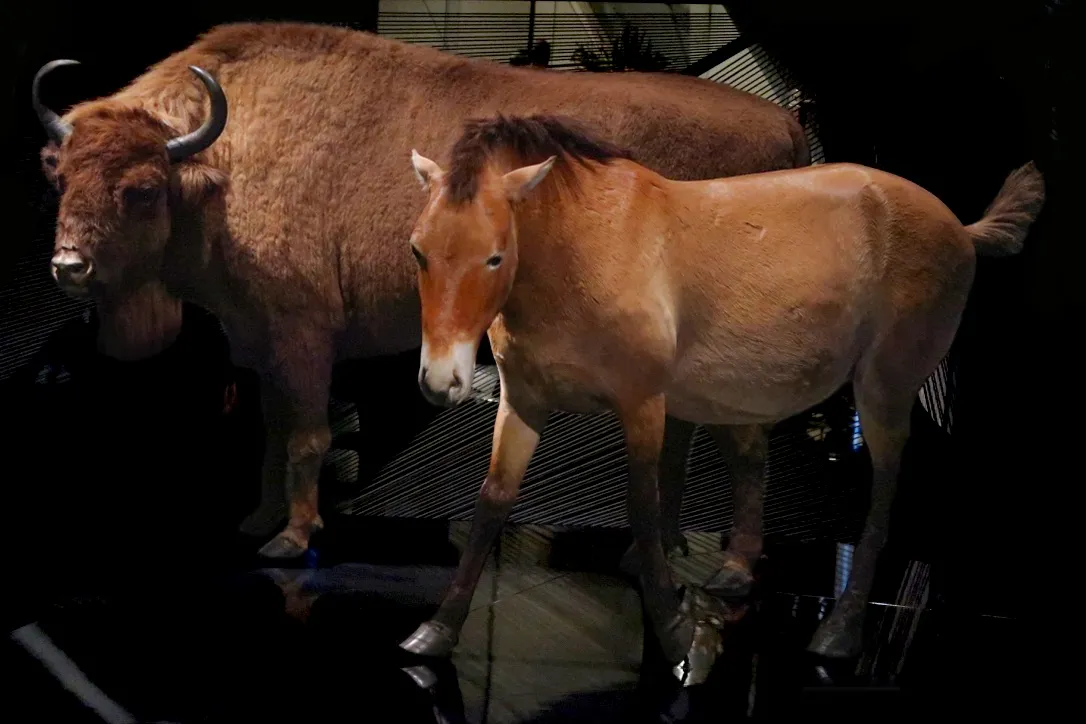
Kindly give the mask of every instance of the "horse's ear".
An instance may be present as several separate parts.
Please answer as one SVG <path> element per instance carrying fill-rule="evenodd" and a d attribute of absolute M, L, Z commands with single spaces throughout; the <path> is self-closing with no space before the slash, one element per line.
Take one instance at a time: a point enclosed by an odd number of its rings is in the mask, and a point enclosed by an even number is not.
<path fill-rule="evenodd" d="M 412 162 L 416 176 L 424 189 L 428 188 L 432 182 L 441 176 L 443 172 L 439 165 L 434 161 L 419 154 L 416 150 L 412 149 Z"/>
<path fill-rule="evenodd" d="M 552 156 L 540 164 L 519 168 L 504 175 L 503 181 L 507 198 L 514 202 L 522 199 L 544 179 L 553 166 L 556 160 L 556 156 Z"/>

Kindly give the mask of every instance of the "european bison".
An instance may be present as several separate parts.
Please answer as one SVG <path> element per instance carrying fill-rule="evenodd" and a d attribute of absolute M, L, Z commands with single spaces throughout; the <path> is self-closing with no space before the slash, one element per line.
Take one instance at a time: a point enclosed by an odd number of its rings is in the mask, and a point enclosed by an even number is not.
<path fill-rule="evenodd" d="M 330 440 L 327 412 L 332 364 L 340 359 L 401 352 L 420 345 L 420 325 L 415 263 L 404 241 L 423 204 L 404 161 L 413 145 L 449 148 L 464 119 L 498 113 L 559 113 L 581 119 L 633 151 L 641 162 L 674 179 L 700 179 L 807 165 L 809 158 L 803 131 L 787 111 L 754 96 L 704 80 L 680 76 L 563 73 L 511 67 L 466 59 L 348 29 L 291 23 L 221 25 L 184 50 L 164 59 L 115 95 L 79 104 L 61 117 L 40 104 L 37 88 L 43 76 L 65 60 L 45 65 L 34 80 L 34 105 L 51 140 L 42 152 L 43 168 L 61 194 L 52 267 L 58 284 L 71 294 L 121 298 L 161 279 L 175 295 L 213 311 L 227 330 L 237 362 L 260 372 L 267 433 L 262 504 L 242 524 L 247 533 L 270 533 L 281 521 L 289 498 L 289 524 L 260 551 L 270 557 L 296 557 L 322 523 L 317 508 L 317 476 Z M 681 464 L 667 476 L 682 477 Z"/>

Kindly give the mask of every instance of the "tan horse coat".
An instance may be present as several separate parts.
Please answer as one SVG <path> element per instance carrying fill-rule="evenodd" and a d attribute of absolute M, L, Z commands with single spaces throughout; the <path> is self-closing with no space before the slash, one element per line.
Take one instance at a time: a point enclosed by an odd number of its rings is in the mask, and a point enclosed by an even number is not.
<path fill-rule="evenodd" d="M 410 240 L 419 260 L 424 350 L 419 375 L 424 392 L 437 402 L 464 399 L 465 349 L 487 328 L 502 378 L 502 402 L 484 495 L 506 503 L 514 499 L 550 409 L 590 412 L 613 409 L 624 426 L 630 456 L 630 517 L 643 559 L 644 593 L 665 653 L 674 661 L 697 659 L 699 646 L 711 646 L 704 629 L 679 614 L 660 544 L 656 473 L 667 416 L 708 426 L 734 466 L 762 469 L 770 424 L 817 404 L 851 379 L 874 468 L 873 501 L 847 594 L 824 622 L 812 646 L 823 654 L 853 655 L 918 388 L 949 351 L 974 275 L 977 253 L 1015 254 L 1043 201 L 1043 180 L 1031 164 L 1011 175 L 983 221 L 964 227 L 942 202 L 905 178 L 846 163 L 707 181 L 676 182 L 621 157 L 583 167 L 559 144 L 536 149 L 535 158 L 517 157 L 508 147 L 486 149 L 488 160 L 469 199 L 449 188 L 458 171 L 415 156 L 416 171 L 429 190 L 429 201 Z M 751 556 L 760 551 L 761 491 L 736 490 L 738 508 L 755 504 L 758 530 L 739 530 L 729 544 L 730 564 L 706 585 L 714 593 L 749 591 Z M 496 119 L 499 130 L 534 120 Z M 540 163 L 539 150 L 556 154 Z"/>

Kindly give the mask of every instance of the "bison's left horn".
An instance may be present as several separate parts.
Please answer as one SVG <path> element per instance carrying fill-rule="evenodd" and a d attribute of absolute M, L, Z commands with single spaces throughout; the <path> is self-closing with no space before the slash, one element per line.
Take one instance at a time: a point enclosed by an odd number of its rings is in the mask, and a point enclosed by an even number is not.
<path fill-rule="evenodd" d="M 59 144 L 71 133 L 72 129 L 70 125 L 59 117 L 56 113 L 43 105 L 40 99 L 40 86 L 42 78 L 56 68 L 62 66 L 79 65 L 78 61 L 66 59 L 57 59 L 49 62 L 42 66 L 34 77 L 32 85 L 32 105 L 42 125 L 51 139 Z"/>
<path fill-rule="evenodd" d="M 190 70 L 200 79 L 208 91 L 211 101 L 210 114 L 203 124 L 196 130 L 167 142 L 167 151 L 171 162 L 180 161 L 204 150 L 214 143 L 225 128 L 227 117 L 227 100 L 224 92 L 218 82 L 205 70 L 196 66 L 189 66 Z"/>

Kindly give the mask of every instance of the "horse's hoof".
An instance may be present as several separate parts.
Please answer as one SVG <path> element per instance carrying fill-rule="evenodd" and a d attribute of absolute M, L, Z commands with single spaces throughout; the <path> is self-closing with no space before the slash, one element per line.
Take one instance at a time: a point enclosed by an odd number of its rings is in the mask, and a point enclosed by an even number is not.
<path fill-rule="evenodd" d="M 819 626 L 806 650 L 810 653 L 830 659 L 849 659 L 858 657 L 862 653 L 863 641 L 863 607 L 846 603 L 841 603 Z"/>
<path fill-rule="evenodd" d="M 308 544 L 304 545 L 291 536 L 286 530 L 278 534 L 262 547 L 259 550 L 259 555 L 266 558 L 279 559 L 288 559 L 300 557 L 308 550 Z"/>
<path fill-rule="evenodd" d="M 708 678 L 717 659 L 724 649 L 721 637 L 717 629 L 708 623 L 698 622 L 695 624 L 693 638 L 690 648 L 683 661 L 673 667 L 673 674 L 684 688 L 703 684 Z"/>
<path fill-rule="evenodd" d="M 728 557 L 720 569 L 710 578 L 703 585 L 704 590 L 714 596 L 723 599 L 742 599 L 748 597 L 753 589 L 754 579 L 752 572 L 743 562 L 734 558 Z"/>
<path fill-rule="evenodd" d="M 266 537 L 275 531 L 284 521 L 286 517 L 286 508 L 268 508 L 261 506 L 248 515 L 239 526 L 240 532 L 251 537 Z"/>
<path fill-rule="evenodd" d="M 440 622 L 431 620 L 420 625 L 413 634 L 412 634 L 399 645 L 402 649 L 416 655 L 431 657 L 444 657 L 450 655 L 458 641 L 458 635 L 452 628 Z"/>

